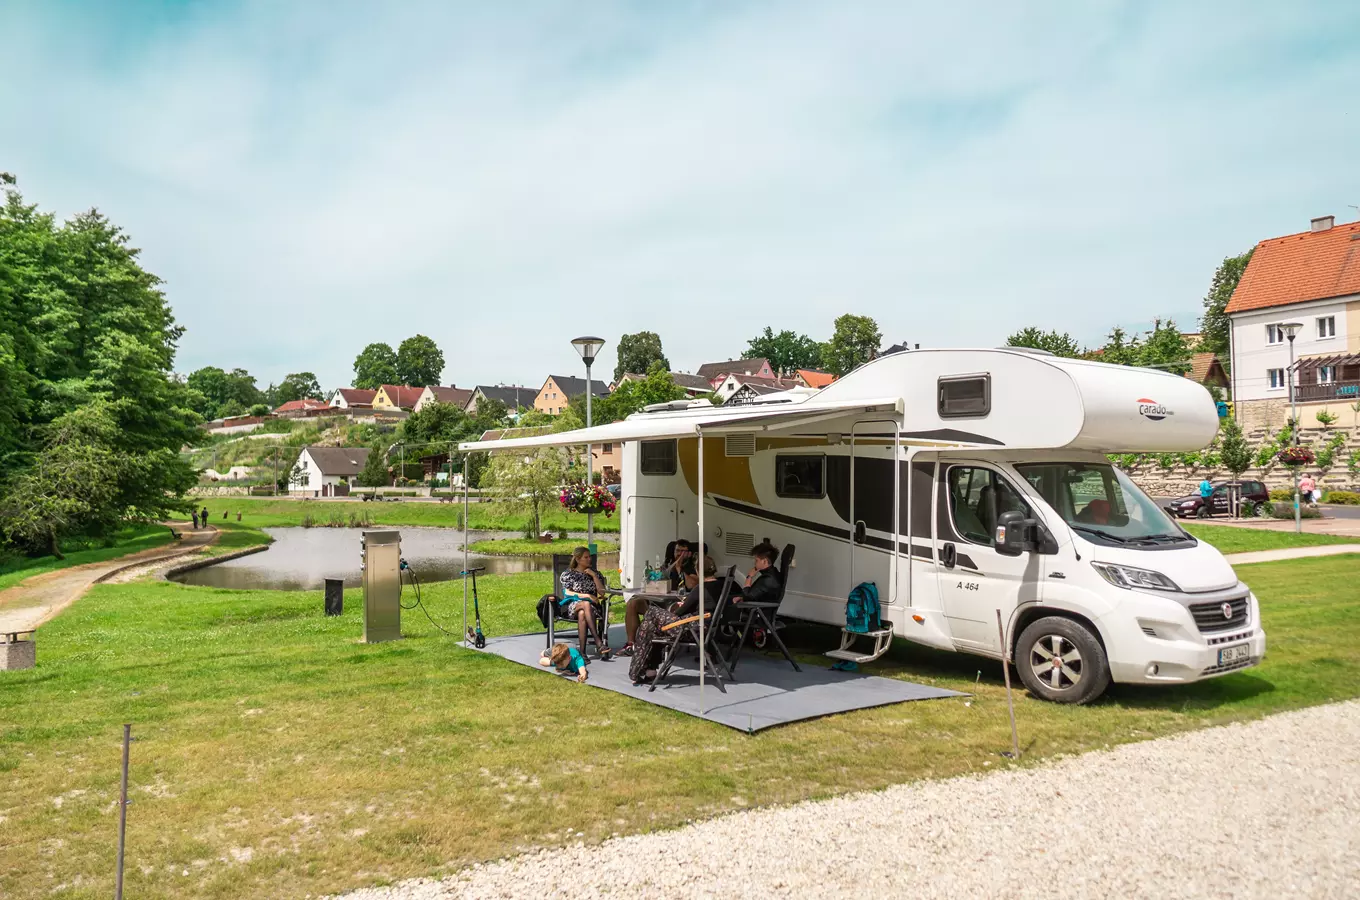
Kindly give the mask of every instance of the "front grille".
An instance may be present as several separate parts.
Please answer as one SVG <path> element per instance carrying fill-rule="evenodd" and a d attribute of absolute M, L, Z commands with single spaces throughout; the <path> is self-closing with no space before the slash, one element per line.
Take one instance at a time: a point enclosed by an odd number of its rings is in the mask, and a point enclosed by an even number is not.
<path fill-rule="evenodd" d="M 1253 632 L 1250 630 L 1244 632 L 1206 639 L 1207 646 L 1216 646 L 1246 640 L 1250 638 Z"/>
<path fill-rule="evenodd" d="M 1260 658 L 1249 658 L 1231 663 L 1211 666 L 1202 671 L 1202 676 L 1221 674 L 1250 667 L 1256 665 L 1260 662 Z"/>
<path fill-rule="evenodd" d="M 1191 604 L 1189 608 L 1197 626 L 1201 633 L 1213 633 L 1242 628 L 1248 621 L 1248 601 L 1246 597 L 1242 597 L 1225 601 L 1195 604 Z M 1230 608 L 1230 613 L 1225 617 L 1223 609 L 1226 603 Z"/>

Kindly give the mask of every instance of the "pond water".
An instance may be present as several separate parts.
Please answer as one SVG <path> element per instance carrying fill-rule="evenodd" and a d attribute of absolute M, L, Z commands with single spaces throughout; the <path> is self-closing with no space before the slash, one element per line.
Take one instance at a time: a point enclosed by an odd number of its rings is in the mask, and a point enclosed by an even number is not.
<path fill-rule="evenodd" d="M 367 529 L 282 527 L 262 529 L 275 539 L 267 550 L 172 576 L 178 583 L 235 589 L 309 590 L 322 588 L 326 578 L 342 578 L 346 587 L 360 587 L 360 533 Z M 456 529 L 400 527 L 402 554 L 423 583 L 457 579 L 463 569 L 462 532 Z M 487 574 L 503 574 L 551 570 L 551 557 L 490 557 L 469 553 L 469 565 L 486 567 Z M 516 532 L 469 532 L 471 542 L 492 538 L 520 538 Z M 617 567 L 617 554 L 603 554 L 598 562 L 602 569 Z"/>

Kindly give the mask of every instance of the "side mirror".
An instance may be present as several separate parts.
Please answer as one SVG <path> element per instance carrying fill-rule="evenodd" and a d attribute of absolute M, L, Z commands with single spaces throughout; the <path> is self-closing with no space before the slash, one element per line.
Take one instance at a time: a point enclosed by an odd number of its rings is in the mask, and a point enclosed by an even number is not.
<path fill-rule="evenodd" d="M 994 547 L 999 554 L 1010 556 L 1016 556 L 1037 550 L 1037 539 L 1038 523 L 1033 519 L 1026 519 L 1020 511 L 1008 511 L 1000 514 L 994 531 Z"/>

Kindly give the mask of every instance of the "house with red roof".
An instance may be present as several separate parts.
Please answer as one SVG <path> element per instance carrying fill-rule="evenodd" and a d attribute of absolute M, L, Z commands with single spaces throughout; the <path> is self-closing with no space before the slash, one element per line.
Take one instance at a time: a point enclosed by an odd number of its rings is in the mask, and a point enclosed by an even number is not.
<path fill-rule="evenodd" d="M 275 415 L 292 418 L 306 416 L 309 412 L 328 409 L 328 405 L 325 401 L 309 398 L 285 402 L 274 410 Z"/>
<path fill-rule="evenodd" d="M 339 388 L 333 392 L 329 400 L 329 406 L 333 408 L 348 409 L 371 409 L 377 392 L 371 389 Z"/>
<path fill-rule="evenodd" d="M 836 380 L 836 376 L 832 373 L 808 369 L 798 369 L 795 373 L 794 379 L 800 386 L 816 389 L 824 388 Z"/>
<path fill-rule="evenodd" d="M 1289 418 L 1291 380 L 1302 427 L 1317 427 L 1316 412 L 1327 409 L 1345 423 L 1349 406 L 1360 399 L 1360 221 L 1337 226 L 1332 215 L 1312 219 L 1309 230 L 1259 242 L 1225 310 L 1231 321 L 1231 387 L 1237 413 L 1245 429 L 1282 426 Z"/>

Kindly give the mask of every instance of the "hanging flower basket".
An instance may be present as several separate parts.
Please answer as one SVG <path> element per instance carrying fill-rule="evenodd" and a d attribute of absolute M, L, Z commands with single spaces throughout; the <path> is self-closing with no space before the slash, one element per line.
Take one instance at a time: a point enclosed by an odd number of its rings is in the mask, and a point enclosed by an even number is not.
<path fill-rule="evenodd" d="M 1279 451 L 1277 458 L 1285 466 L 1298 466 L 1309 465 L 1315 461 L 1315 455 L 1310 448 L 1302 446 L 1289 446 Z"/>
<path fill-rule="evenodd" d="M 575 482 L 566 485 L 562 490 L 559 499 L 562 506 L 566 509 L 588 514 L 597 514 L 602 513 L 607 517 L 612 516 L 616 506 L 613 496 L 602 485 L 590 485 L 580 482 Z"/>

